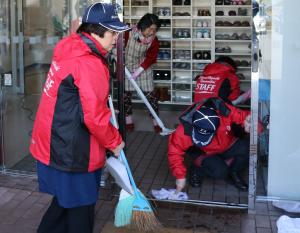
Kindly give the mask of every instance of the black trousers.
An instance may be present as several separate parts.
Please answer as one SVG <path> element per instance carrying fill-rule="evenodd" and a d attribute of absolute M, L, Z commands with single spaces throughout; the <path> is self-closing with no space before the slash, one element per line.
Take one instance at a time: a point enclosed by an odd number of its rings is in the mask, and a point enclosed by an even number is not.
<path fill-rule="evenodd" d="M 40 233 L 93 233 L 94 218 L 94 214 L 95 204 L 91 205 L 72 208 L 64 208 L 59 205 L 57 199 L 54 197 L 48 209 L 44 215 L 38 228 L 37 232 Z"/>
<path fill-rule="evenodd" d="M 226 178 L 229 172 L 236 172 L 238 173 L 244 170 L 248 166 L 249 162 L 249 139 L 238 139 L 232 147 L 223 153 L 218 155 L 206 158 L 202 162 L 202 167 L 195 167 L 195 165 L 192 165 L 199 176 L 207 176 L 212 178 L 219 179 Z M 225 160 L 233 158 L 233 162 L 229 167 Z"/>
<path fill-rule="evenodd" d="M 126 116 L 131 115 L 132 115 L 133 111 L 132 110 L 132 92 L 130 91 L 126 91 L 124 97 L 124 108 L 125 114 Z M 155 112 L 158 114 L 158 99 L 154 91 L 150 92 L 143 92 L 145 96 L 149 102 Z M 149 114 L 152 119 L 153 118 L 151 114 L 150 115 L 150 111 Z"/>

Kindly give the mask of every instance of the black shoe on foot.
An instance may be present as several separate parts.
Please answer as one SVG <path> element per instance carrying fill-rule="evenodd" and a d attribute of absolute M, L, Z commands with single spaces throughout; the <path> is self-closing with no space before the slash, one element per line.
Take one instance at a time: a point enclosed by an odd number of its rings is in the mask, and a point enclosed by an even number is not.
<path fill-rule="evenodd" d="M 248 190 L 248 186 L 244 180 L 243 182 L 243 180 L 237 172 L 231 172 L 229 176 L 230 176 L 231 181 L 232 181 L 234 186 L 240 190 L 242 191 L 246 191 Z"/>
<path fill-rule="evenodd" d="M 200 169 L 198 168 L 193 165 L 190 167 L 189 178 L 189 182 L 192 187 L 200 187 L 202 183 L 202 177 L 197 173 L 197 169 Z"/>

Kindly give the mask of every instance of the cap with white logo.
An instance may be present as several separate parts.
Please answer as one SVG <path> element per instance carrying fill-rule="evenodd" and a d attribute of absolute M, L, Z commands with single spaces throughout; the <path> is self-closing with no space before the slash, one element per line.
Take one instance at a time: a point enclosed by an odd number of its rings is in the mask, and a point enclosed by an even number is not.
<path fill-rule="evenodd" d="M 122 32 L 130 29 L 130 27 L 124 23 L 121 22 L 119 18 L 117 13 L 117 9 L 116 5 L 112 4 L 102 3 L 97 3 L 90 5 L 86 10 L 81 22 L 85 23 L 98 24 L 110 30 L 118 32 Z"/>
<path fill-rule="evenodd" d="M 193 115 L 193 124 L 192 137 L 193 143 L 200 147 L 207 146 L 212 141 L 213 137 L 215 134 L 220 123 L 220 120 L 218 115 L 214 109 L 203 106 L 201 108 L 196 111 Z"/>

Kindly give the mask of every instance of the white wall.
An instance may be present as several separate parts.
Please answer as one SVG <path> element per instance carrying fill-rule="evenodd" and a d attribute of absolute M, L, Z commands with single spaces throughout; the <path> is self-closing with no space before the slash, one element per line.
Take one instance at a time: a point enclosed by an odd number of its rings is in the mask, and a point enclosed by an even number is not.
<path fill-rule="evenodd" d="M 272 51 L 271 68 L 271 95 L 270 128 L 269 170 L 268 179 L 268 196 L 272 196 L 289 199 L 300 200 L 300 25 L 300 15 L 299 11 L 300 7 L 300 0 L 290 0 L 286 1 L 278 0 L 273 0 L 272 19 L 272 42 L 271 47 Z"/>

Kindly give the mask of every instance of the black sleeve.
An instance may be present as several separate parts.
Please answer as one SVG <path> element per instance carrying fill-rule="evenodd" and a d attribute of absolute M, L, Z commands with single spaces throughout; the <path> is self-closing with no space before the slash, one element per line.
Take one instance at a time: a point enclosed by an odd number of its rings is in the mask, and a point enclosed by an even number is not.
<path fill-rule="evenodd" d="M 204 152 L 198 147 L 194 145 L 190 147 L 189 148 L 186 152 L 186 154 L 190 156 L 193 160 L 198 158 L 200 155 L 204 154 Z"/>
<path fill-rule="evenodd" d="M 219 90 L 219 94 L 218 92 L 219 97 L 225 101 L 226 102 L 231 104 L 231 102 L 228 98 L 228 96 L 229 96 L 231 92 L 231 88 L 230 81 L 227 79 L 225 79 L 222 84 Z"/>

